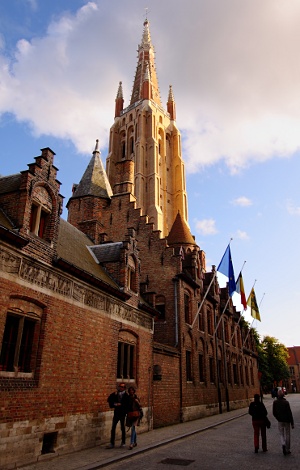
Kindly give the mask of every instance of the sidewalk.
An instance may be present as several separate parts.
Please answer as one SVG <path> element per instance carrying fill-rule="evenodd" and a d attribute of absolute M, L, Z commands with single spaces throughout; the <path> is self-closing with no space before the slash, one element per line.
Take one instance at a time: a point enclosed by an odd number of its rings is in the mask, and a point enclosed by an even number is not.
<path fill-rule="evenodd" d="M 206 430 L 221 424 L 248 414 L 248 407 L 210 416 L 192 421 L 156 429 L 138 435 L 138 446 L 131 450 L 128 450 L 129 438 L 127 438 L 127 444 L 125 448 L 120 448 L 116 446 L 114 449 L 108 449 L 103 445 L 68 454 L 55 456 L 51 459 L 48 454 L 39 461 L 21 468 L 21 470 L 94 470 L 102 468 L 112 463 L 118 462 L 129 458 L 133 455 L 139 454 L 155 448 L 183 438 Z M 265 396 L 263 401 L 268 409 L 272 402 L 271 397 Z"/>

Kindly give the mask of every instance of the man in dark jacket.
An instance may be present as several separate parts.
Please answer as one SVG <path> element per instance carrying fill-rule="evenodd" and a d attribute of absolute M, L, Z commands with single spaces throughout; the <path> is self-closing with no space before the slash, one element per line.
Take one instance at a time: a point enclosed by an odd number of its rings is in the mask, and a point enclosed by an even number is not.
<path fill-rule="evenodd" d="M 115 437 L 116 427 L 119 421 L 121 426 L 122 438 L 121 447 L 125 447 L 126 432 L 125 431 L 125 419 L 128 406 L 128 402 L 129 398 L 128 394 L 126 391 L 126 384 L 122 382 L 117 385 L 117 391 L 110 394 L 107 400 L 109 404 L 110 408 L 114 409 L 114 413 L 112 423 L 110 444 L 109 444 L 108 448 L 114 448 L 115 444 Z"/>
<path fill-rule="evenodd" d="M 254 401 L 250 403 L 249 409 L 249 413 L 252 417 L 252 423 L 254 431 L 254 441 L 255 453 L 258 453 L 259 447 L 259 434 L 261 433 L 262 442 L 262 446 L 263 452 L 267 452 L 266 424 L 267 411 L 265 406 L 260 399 L 260 395 L 255 393 L 254 397 Z"/>
<path fill-rule="evenodd" d="M 294 429 L 294 422 L 292 413 L 289 402 L 284 398 L 284 393 L 281 388 L 278 391 L 277 398 L 273 403 L 273 414 L 275 418 L 276 418 L 278 422 L 278 426 L 283 453 L 285 455 L 290 454 L 290 428 Z"/>

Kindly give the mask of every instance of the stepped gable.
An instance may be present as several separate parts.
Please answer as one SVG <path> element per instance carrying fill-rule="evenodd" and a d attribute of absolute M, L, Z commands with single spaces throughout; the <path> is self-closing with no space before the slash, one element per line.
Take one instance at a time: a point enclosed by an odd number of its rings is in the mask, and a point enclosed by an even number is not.
<path fill-rule="evenodd" d="M 167 239 L 169 245 L 196 245 L 195 239 L 194 238 L 191 233 L 189 228 L 186 223 L 181 216 L 180 212 L 178 212 L 172 227 L 168 236 Z"/>
<path fill-rule="evenodd" d="M 88 273 L 90 275 L 99 279 L 103 282 L 112 286 L 119 290 L 119 288 L 117 284 L 108 274 L 95 260 L 88 249 L 93 246 L 93 242 L 82 232 L 63 219 L 61 219 L 60 222 L 57 249 L 58 262 L 66 261 L 68 264 Z"/>
<path fill-rule="evenodd" d="M 100 153 L 97 139 L 95 149 L 93 155 L 85 172 L 79 184 L 75 188 L 75 190 L 71 198 L 81 197 L 86 196 L 94 196 L 106 198 L 110 198 L 113 193 L 105 171 L 100 157 Z"/>

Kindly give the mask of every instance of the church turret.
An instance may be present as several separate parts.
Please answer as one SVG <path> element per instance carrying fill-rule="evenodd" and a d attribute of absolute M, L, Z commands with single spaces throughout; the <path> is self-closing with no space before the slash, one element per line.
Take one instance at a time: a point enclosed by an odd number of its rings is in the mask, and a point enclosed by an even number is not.
<path fill-rule="evenodd" d="M 73 193 L 67 204 L 68 214 L 68 222 L 70 223 L 90 237 L 96 244 L 103 230 L 102 225 L 102 211 L 110 202 L 111 197 L 113 193 L 100 157 L 99 143 L 97 139 L 95 148 L 92 157 L 84 174 L 78 184 L 73 185 Z"/>
<path fill-rule="evenodd" d="M 166 237 L 170 231 L 178 211 L 187 225 L 187 197 L 185 184 L 184 165 L 181 153 L 181 136 L 175 122 L 176 116 L 175 103 L 172 86 L 169 90 L 166 110 L 162 107 L 154 58 L 154 48 L 152 44 L 148 19 L 144 23 L 142 39 L 138 47 L 138 59 L 129 107 L 123 109 L 123 94 L 120 82 L 116 103 L 115 121 L 110 132 L 109 153 L 106 164 L 106 171 L 114 194 L 130 193 L 136 202 L 136 207 L 141 209 L 143 215 L 147 215 L 156 230 L 161 231 L 161 236 Z"/>

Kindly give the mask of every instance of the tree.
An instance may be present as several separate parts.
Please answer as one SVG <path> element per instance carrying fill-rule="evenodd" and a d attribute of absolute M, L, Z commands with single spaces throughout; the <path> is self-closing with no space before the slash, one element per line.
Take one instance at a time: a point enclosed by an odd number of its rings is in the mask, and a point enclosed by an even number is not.
<path fill-rule="evenodd" d="M 289 355 L 286 346 L 279 342 L 275 337 L 265 336 L 262 342 L 258 346 L 259 365 L 259 369 L 262 374 L 261 381 L 261 385 L 263 389 L 270 390 L 274 385 L 278 385 L 283 380 L 290 378 L 289 368 L 287 360 Z"/>

